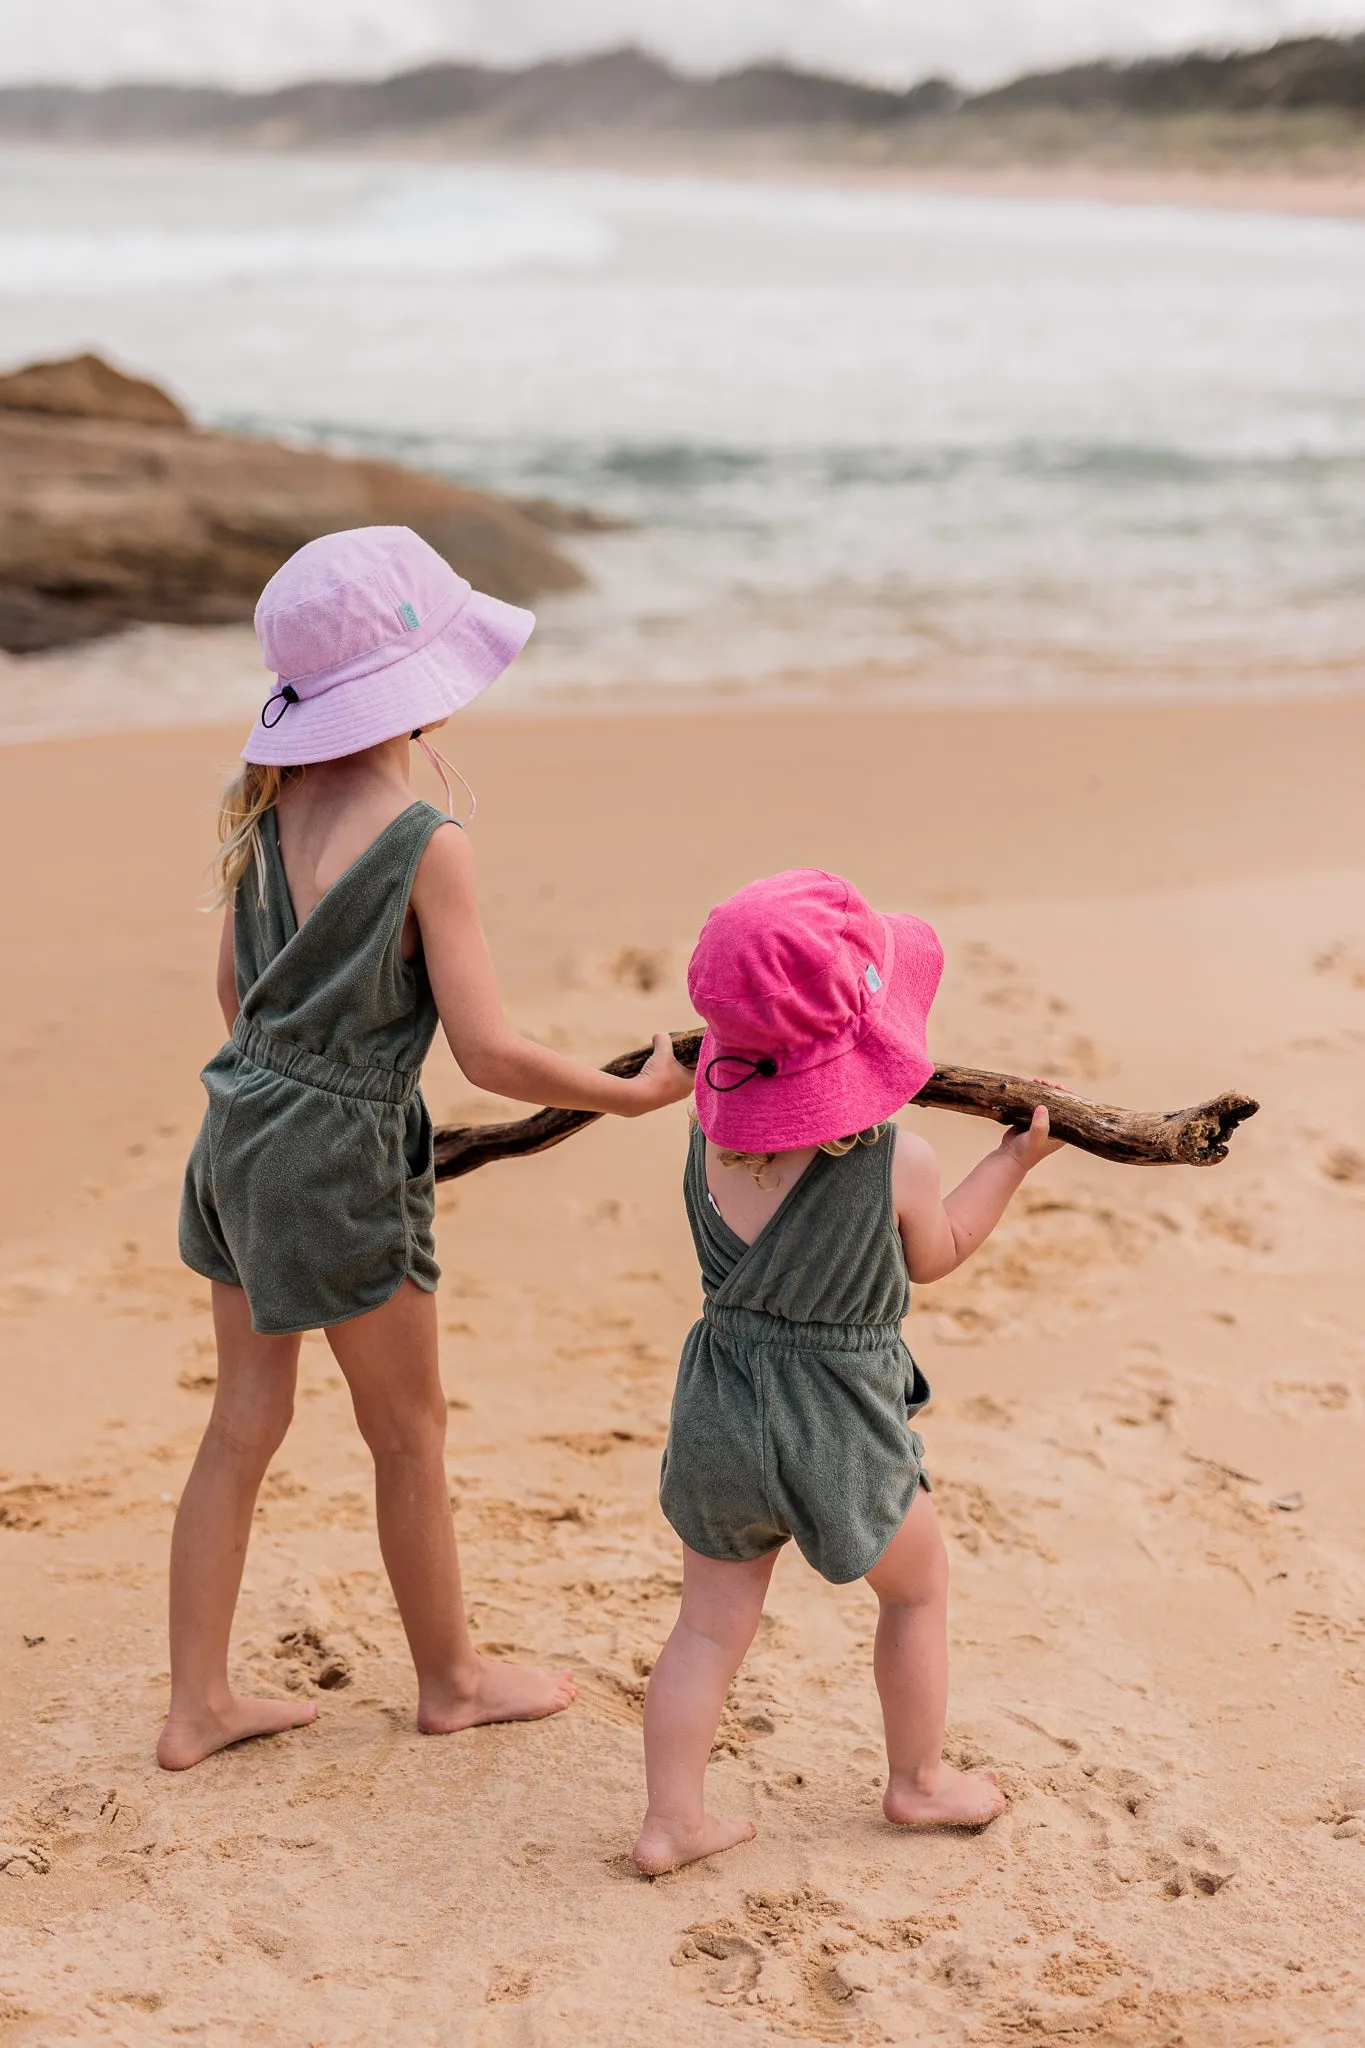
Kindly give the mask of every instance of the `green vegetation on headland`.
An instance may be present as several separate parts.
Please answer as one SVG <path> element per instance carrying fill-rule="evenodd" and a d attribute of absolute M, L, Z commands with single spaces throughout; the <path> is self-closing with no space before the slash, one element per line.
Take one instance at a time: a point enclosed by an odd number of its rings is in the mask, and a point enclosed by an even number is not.
<path fill-rule="evenodd" d="M 1254 52 L 1203 52 L 1124 63 L 1094 62 L 1027 76 L 974 96 L 936 77 L 899 92 L 768 63 L 703 80 L 684 76 L 633 48 L 506 72 L 458 62 L 433 64 L 380 80 L 306 82 L 263 93 L 135 82 L 92 90 L 55 86 L 0 88 L 0 141 L 53 143 L 196 143 L 279 148 L 377 143 L 507 151 L 550 148 L 718 152 L 741 140 L 770 155 L 885 164 L 993 166 L 1086 159 L 1128 164 L 1237 168 L 1258 163 L 1327 171 L 1358 163 L 1365 144 L 1365 36 L 1293 38 Z"/>

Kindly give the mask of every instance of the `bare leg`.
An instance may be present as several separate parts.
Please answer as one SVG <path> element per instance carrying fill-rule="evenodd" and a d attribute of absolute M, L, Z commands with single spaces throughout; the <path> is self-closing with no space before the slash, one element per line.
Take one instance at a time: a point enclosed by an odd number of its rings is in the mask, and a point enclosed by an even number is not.
<path fill-rule="evenodd" d="M 948 1558 L 930 1496 L 920 1488 L 896 1537 L 866 1579 L 881 1604 L 874 1654 L 874 1670 L 883 1712 L 889 1772 L 883 1808 L 888 1820 L 910 1826 L 982 1826 L 998 1816 L 1005 1803 L 993 1774 L 964 1774 L 942 1760 L 948 1692 L 947 1610 Z"/>
<path fill-rule="evenodd" d="M 632 1853 L 637 1868 L 651 1877 L 737 1845 L 755 1834 L 753 1823 L 709 1816 L 704 1803 L 704 1780 L 709 1757 L 729 1686 L 755 1634 L 778 1551 L 749 1562 L 711 1560 L 684 1546 L 684 1581 L 680 1616 L 655 1666 L 646 1695 L 644 1722 L 648 1810 Z"/>
<path fill-rule="evenodd" d="M 212 1415 L 180 1502 L 172 1538 L 170 1580 L 171 1704 L 157 1748 L 157 1760 L 167 1769 L 185 1769 L 225 1746 L 250 1737 L 277 1733 L 313 1720 L 317 1708 L 301 1701 L 236 1697 L 226 1676 L 229 1640 L 259 1485 L 291 1421 L 299 1345 L 298 1337 L 262 1336 L 253 1331 L 245 1296 L 240 1289 L 215 1283 L 211 1289 L 218 1353 L 218 1379 Z"/>
<path fill-rule="evenodd" d="M 444 1462 L 447 1412 L 438 1369 L 436 1298 L 406 1280 L 389 1303 L 368 1315 L 326 1331 L 328 1341 L 349 1385 L 359 1427 L 375 1459 L 378 1538 L 416 1669 L 419 1684 L 418 1725 L 425 1733 L 447 1733 L 485 1722 L 540 1718 L 564 1709 L 576 1695 L 571 1676 L 482 1658 L 474 1650 L 466 1622 Z"/>

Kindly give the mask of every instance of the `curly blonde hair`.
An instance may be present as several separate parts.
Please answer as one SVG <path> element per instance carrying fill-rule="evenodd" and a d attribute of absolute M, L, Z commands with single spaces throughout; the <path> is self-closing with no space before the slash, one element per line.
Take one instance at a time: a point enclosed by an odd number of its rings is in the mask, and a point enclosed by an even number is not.
<path fill-rule="evenodd" d="M 718 1158 L 724 1167 L 744 1167 L 761 1186 L 765 1173 L 778 1155 L 774 1152 L 749 1152 L 718 1148 Z M 879 1143 L 888 1126 L 885 1122 L 858 1133 L 822 1143 L 816 1149 L 832 1157 L 842 1157 L 860 1145 L 870 1146 Z"/>

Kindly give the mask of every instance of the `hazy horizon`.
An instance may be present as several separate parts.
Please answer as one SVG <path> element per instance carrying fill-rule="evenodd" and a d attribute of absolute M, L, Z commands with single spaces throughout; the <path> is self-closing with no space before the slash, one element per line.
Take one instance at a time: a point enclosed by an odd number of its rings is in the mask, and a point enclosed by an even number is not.
<path fill-rule="evenodd" d="M 976 89 L 1028 70 L 1105 56 L 1123 58 L 1202 47 L 1254 47 L 1291 33 L 1365 31 L 1365 0 L 979 0 L 952 12 L 899 0 L 695 0 L 683 11 L 662 0 L 238 0 L 230 14 L 208 0 L 53 0 L 10 23 L 0 53 L 0 83 L 96 84 L 138 79 L 264 87 L 305 77 L 378 76 L 424 62 L 461 58 L 504 66 L 635 43 L 689 71 L 707 72 L 771 58 L 899 86 L 939 73 Z"/>

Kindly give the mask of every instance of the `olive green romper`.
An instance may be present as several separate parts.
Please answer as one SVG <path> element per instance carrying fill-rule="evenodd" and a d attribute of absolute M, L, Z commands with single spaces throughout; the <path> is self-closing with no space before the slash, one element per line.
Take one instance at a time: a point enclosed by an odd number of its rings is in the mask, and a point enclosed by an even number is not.
<path fill-rule="evenodd" d="M 407 1276 L 427 1292 L 435 1289 L 433 1136 L 418 1080 L 439 1019 L 423 957 L 403 960 L 401 938 L 415 872 L 428 840 L 448 818 L 426 802 L 415 802 L 384 830 L 325 894 L 301 927 L 297 924 L 282 862 L 273 810 L 260 823 L 265 872 L 263 903 L 251 873 L 236 890 L 234 912 L 235 975 L 240 1008 L 230 1040 L 202 1072 L 209 1105 L 185 1173 L 179 1251 L 188 1266 L 210 1279 L 244 1288 L 256 1331 L 266 1334 L 294 1333 L 349 1321 L 386 1303 Z"/>
<path fill-rule="evenodd" d="M 893 1130 L 885 1125 L 878 1143 L 859 1145 L 840 1158 L 818 1152 L 752 1245 L 728 1228 L 708 1191 L 703 1133 L 693 1128 L 684 1182 L 685 1202 L 702 1272 L 705 1311 L 684 1342 L 662 1472 L 660 1505 L 686 1545 L 712 1559 L 756 1559 L 793 1536 L 809 1563 L 833 1584 L 857 1580 L 875 1565 L 900 1527 L 922 1481 L 923 1443 L 907 1422 L 929 1399 L 929 1387 L 900 1337 L 900 1323 L 909 1306 L 909 1286 L 891 1193 Z"/>

